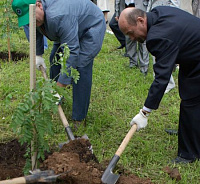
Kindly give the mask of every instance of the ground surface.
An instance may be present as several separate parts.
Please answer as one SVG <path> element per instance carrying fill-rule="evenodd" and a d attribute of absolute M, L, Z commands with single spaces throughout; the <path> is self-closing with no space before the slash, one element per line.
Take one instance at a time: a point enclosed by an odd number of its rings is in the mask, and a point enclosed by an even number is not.
<path fill-rule="evenodd" d="M 17 61 L 22 59 L 26 57 L 30 57 L 26 54 L 24 53 L 11 52 L 11 57 L 12 61 Z M 0 59 L 4 61 L 7 61 L 8 59 L 8 53 L 6 52 L 0 52 Z"/>
<path fill-rule="evenodd" d="M 53 152 L 41 165 L 40 169 L 43 170 L 49 170 L 49 169 L 53 170 L 55 174 L 61 174 L 54 183 L 77 184 L 101 184 L 101 177 L 106 167 L 106 164 L 100 164 L 95 156 L 90 149 L 91 148 L 89 140 L 83 139 L 75 139 L 77 140 L 71 141 L 63 146 L 59 152 Z M 0 144 L 0 181 L 10 178 L 14 178 L 18 177 L 23 176 L 23 169 L 25 162 L 24 156 L 26 145 L 21 146 L 16 139 L 4 144 Z M 116 184 L 149 184 L 151 183 L 150 179 L 145 180 L 137 177 L 137 176 L 130 174 L 123 169 L 118 167 L 118 172 L 121 174 Z"/>

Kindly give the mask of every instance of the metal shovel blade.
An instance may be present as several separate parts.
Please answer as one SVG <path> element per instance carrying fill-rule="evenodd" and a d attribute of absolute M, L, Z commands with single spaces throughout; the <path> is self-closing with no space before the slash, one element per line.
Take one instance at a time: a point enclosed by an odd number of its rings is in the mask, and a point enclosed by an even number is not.
<path fill-rule="evenodd" d="M 119 178 L 121 176 L 117 174 L 115 174 L 113 173 L 113 169 L 114 169 L 117 163 L 120 158 L 119 156 L 115 155 L 114 155 L 108 166 L 104 172 L 102 176 L 101 181 L 105 184 L 115 184 Z"/>
<path fill-rule="evenodd" d="M 76 140 L 80 138 L 84 139 L 89 140 L 88 136 L 85 134 L 84 135 L 78 138 L 70 139 L 68 141 L 60 143 L 59 143 L 58 147 L 59 145 L 59 149 L 61 149 L 64 145 L 69 143 L 71 139 L 72 141 L 75 140 Z M 88 147 L 92 154 L 93 154 L 93 149 L 91 144 L 89 147 Z"/>
<path fill-rule="evenodd" d="M 75 138 L 70 127 L 71 126 L 67 126 L 66 125 L 65 130 L 68 136 L 69 140 L 75 140 Z"/>

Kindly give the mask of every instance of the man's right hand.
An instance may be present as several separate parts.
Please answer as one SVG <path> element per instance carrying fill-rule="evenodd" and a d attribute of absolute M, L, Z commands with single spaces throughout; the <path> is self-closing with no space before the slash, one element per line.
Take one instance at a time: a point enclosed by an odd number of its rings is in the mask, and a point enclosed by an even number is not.
<path fill-rule="evenodd" d="M 138 132 L 141 128 L 145 128 L 147 126 L 148 120 L 148 118 L 143 112 L 141 108 L 140 111 L 131 121 L 130 123 L 131 127 L 133 124 L 137 124 L 137 130 Z"/>
<path fill-rule="evenodd" d="M 44 60 L 42 56 L 36 56 L 36 67 L 39 71 L 40 69 L 41 64 L 46 71 L 46 66 Z"/>

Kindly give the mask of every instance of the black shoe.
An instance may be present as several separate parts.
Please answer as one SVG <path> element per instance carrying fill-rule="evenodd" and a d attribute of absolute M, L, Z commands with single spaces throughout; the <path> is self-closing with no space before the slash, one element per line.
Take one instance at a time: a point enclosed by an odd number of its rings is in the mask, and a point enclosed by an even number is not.
<path fill-rule="evenodd" d="M 146 72 L 142 72 L 141 70 L 141 72 L 146 78 L 147 74 L 147 70 Z"/>
<path fill-rule="evenodd" d="M 177 156 L 175 159 L 171 160 L 171 163 L 174 164 L 186 164 L 191 163 L 195 161 L 194 159 L 185 159 L 181 157 Z"/>
<path fill-rule="evenodd" d="M 164 131 L 170 135 L 178 135 L 178 130 L 174 129 L 164 129 L 166 130 Z"/>
<path fill-rule="evenodd" d="M 137 64 L 130 62 L 129 67 L 132 68 L 137 68 L 139 66 Z"/>
<path fill-rule="evenodd" d="M 147 76 L 148 71 L 148 67 L 140 67 L 140 72 L 145 76 Z"/>
<path fill-rule="evenodd" d="M 124 57 L 128 57 L 130 56 L 126 53 L 124 53 L 123 55 Z"/>
<path fill-rule="evenodd" d="M 124 45 L 120 45 L 120 46 L 116 48 L 118 49 L 122 49 L 126 46 Z"/>

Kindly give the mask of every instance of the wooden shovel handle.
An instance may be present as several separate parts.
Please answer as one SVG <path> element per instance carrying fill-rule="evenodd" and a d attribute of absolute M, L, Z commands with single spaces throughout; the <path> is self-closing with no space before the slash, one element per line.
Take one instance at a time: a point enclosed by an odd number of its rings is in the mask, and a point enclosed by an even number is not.
<path fill-rule="evenodd" d="M 18 177 L 20 178 L 15 178 L 10 180 L 6 180 L 0 181 L 0 184 L 26 184 L 26 180 L 25 177 Z"/>
<path fill-rule="evenodd" d="M 118 149 L 115 154 L 116 155 L 120 157 L 126 147 L 133 135 L 136 131 L 137 130 L 137 126 L 138 125 L 134 124 L 126 135 Z"/>
<path fill-rule="evenodd" d="M 42 72 L 42 76 L 43 74 L 44 79 L 48 79 L 47 76 L 46 72 L 43 66 L 41 65 L 40 64 L 40 69 Z"/>
<path fill-rule="evenodd" d="M 58 108 L 59 115 L 65 128 L 69 126 L 69 124 L 64 113 L 62 108 L 60 104 L 59 103 Z"/>

